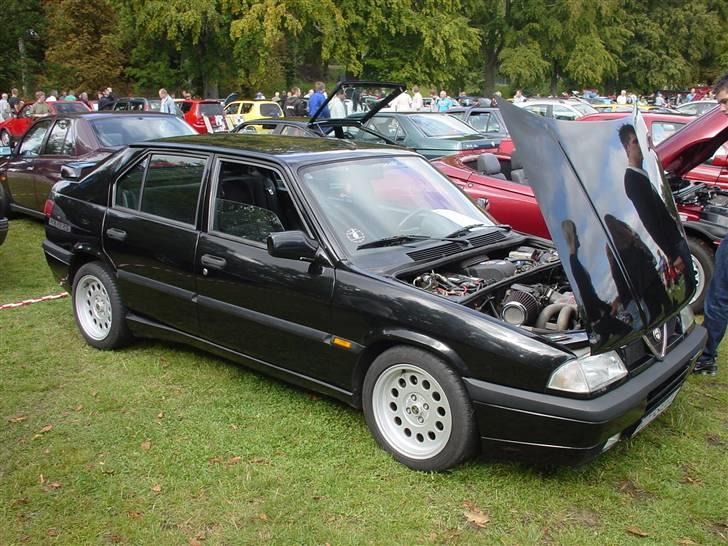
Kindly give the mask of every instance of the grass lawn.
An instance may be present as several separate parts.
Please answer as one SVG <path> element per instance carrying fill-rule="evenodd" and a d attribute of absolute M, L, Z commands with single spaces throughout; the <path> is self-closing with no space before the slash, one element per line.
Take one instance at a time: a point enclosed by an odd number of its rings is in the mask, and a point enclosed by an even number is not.
<path fill-rule="evenodd" d="M 337 402 L 253 373 L 245 368 L 179 345 L 141 341 L 123 351 L 103 352 L 88 347 L 77 330 L 68 298 L 0 311 L 0 543 L 241 544 L 718 544 L 728 542 L 728 362 L 723 357 L 717 377 L 692 377 L 671 408 L 633 440 L 622 443 L 587 467 L 545 470 L 516 463 L 493 463 L 482 459 L 445 473 L 416 473 L 393 461 L 372 439 L 359 412 Z M 12 220 L 8 240 L 0 249 L 0 304 L 58 292 L 41 253 L 42 224 L 29 220 Z"/>

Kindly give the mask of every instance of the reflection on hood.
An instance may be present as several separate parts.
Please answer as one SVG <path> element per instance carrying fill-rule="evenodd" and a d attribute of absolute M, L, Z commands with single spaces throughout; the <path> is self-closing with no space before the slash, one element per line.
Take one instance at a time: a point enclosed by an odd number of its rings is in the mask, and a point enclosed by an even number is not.
<path fill-rule="evenodd" d="M 688 302 L 696 287 L 690 255 L 670 189 L 663 177 L 657 157 L 649 143 L 646 127 L 638 110 L 631 118 L 606 121 L 576 123 L 545 118 L 528 112 L 503 101 L 499 101 L 502 114 L 517 148 L 530 184 L 538 201 L 586 320 L 593 353 L 613 349 L 662 324 Z"/>

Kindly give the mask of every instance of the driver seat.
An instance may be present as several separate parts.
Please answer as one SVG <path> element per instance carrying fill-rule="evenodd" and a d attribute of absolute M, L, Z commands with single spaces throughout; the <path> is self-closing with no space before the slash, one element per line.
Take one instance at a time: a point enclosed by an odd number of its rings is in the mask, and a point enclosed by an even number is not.
<path fill-rule="evenodd" d="M 501 166 L 499 161 L 495 155 L 491 153 L 483 153 L 477 157 L 477 172 L 496 179 L 506 180 L 505 176 L 501 171 Z"/>
<path fill-rule="evenodd" d="M 517 150 L 513 150 L 511 157 L 511 181 L 518 184 L 523 185 L 528 185 L 528 180 L 526 176 Z"/>

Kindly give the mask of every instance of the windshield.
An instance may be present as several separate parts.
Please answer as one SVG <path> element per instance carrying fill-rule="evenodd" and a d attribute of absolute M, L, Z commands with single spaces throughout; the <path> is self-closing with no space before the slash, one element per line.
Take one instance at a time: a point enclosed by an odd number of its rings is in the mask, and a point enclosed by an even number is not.
<path fill-rule="evenodd" d="M 583 115 L 593 114 L 598 112 L 598 110 L 588 104 L 581 102 L 574 102 L 569 105 Z"/>
<path fill-rule="evenodd" d="M 187 123 L 178 118 L 170 116 L 152 116 L 118 115 L 92 120 L 90 123 L 102 146 L 111 147 L 124 146 L 136 142 L 158 139 L 167 137 L 198 134 Z"/>
<path fill-rule="evenodd" d="M 452 137 L 472 135 L 478 135 L 477 131 L 464 122 L 447 114 L 416 114 L 409 116 L 413 123 L 428 137 Z"/>
<path fill-rule="evenodd" d="M 77 102 L 67 102 L 55 101 L 54 106 L 56 113 L 62 114 L 76 112 L 86 112 L 89 110 L 83 103 Z"/>
<path fill-rule="evenodd" d="M 359 248 L 375 241 L 398 236 L 412 236 L 412 241 L 403 241 L 408 245 L 416 245 L 428 242 L 426 237 L 443 238 L 467 226 L 494 226 L 493 221 L 482 212 L 454 185 L 421 157 L 385 157 L 347 161 L 309 166 L 302 169 L 302 180 L 319 213 L 340 244 L 352 256 L 375 252 L 387 252 L 387 248 Z M 416 239 L 424 236 L 424 241 Z"/>

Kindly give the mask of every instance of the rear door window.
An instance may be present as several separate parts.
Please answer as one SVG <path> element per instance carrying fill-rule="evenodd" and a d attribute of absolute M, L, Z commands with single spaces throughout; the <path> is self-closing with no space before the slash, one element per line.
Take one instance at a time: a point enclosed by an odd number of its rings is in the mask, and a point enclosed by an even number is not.
<path fill-rule="evenodd" d="M 62 119 L 55 123 L 48 137 L 43 155 L 72 155 L 74 150 L 74 141 L 72 131 L 72 124 L 70 120 Z"/>
<path fill-rule="evenodd" d="M 207 160 L 203 157 L 196 157 L 177 154 L 156 153 L 134 166 L 117 180 L 114 192 L 115 205 L 186 224 L 194 225 L 196 221 L 198 202 Z"/>

